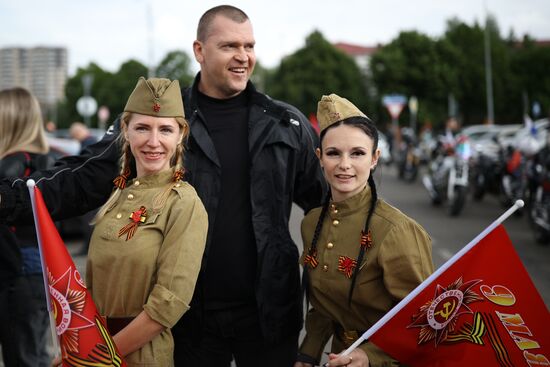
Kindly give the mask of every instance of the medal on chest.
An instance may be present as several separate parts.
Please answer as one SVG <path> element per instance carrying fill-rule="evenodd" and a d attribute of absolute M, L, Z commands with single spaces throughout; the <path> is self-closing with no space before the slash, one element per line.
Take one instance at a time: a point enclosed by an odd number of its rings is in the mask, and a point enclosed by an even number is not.
<path fill-rule="evenodd" d="M 347 278 L 351 278 L 357 266 L 358 261 L 349 257 L 345 256 L 339 256 L 338 263 L 338 271 L 344 274 Z M 370 229 L 367 233 L 363 230 L 361 231 L 360 246 L 360 250 L 358 258 L 361 261 L 368 250 L 373 246 L 371 233 Z"/>
<path fill-rule="evenodd" d="M 147 217 L 147 210 L 143 205 L 137 210 L 130 214 L 129 218 L 131 222 L 126 225 L 119 230 L 118 238 L 126 234 L 126 241 L 132 238 L 136 231 L 139 224 L 145 222 Z"/>

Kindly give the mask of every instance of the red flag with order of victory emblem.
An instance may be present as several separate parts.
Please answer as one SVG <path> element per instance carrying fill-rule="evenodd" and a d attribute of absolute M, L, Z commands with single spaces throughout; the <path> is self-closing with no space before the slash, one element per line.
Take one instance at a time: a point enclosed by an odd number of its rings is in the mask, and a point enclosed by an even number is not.
<path fill-rule="evenodd" d="M 427 286 L 370 336 L 370 340 L 403 364 L 414 367 L 419 366 L 489 366 L 518 367 L 550 366 L 550 314 L 513 247 L 503 226 L 499 225 L 461 256 L 448 268 L 434 278 L 427 279 Z"/>
<path fill-rule="evenodd" d="M 42 261 L 43 271 L 47 279 L 47 286 L 49 290 L 49 308 L 55 320 L 55 327 L 60 343 L 63 366 L 126 366 L 111 337 L 102 318 L 99 314 L 82 278 L 64 244 L 51 218 L 39 189 L 35 186 L 29 186 L 30 190 Z"/>

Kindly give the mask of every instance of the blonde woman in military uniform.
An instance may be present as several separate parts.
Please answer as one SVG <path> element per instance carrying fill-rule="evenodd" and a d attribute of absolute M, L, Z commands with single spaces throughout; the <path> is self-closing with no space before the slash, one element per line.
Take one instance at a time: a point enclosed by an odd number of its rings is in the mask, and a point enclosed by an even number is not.
<path fill-rule="evenodd" d="M 86 282 L 100 313 L 106 316 L 107 325 L 119 350 L 129 366 L 173 366 L 173 353 L 174 345 L 170 329 L 188 309 L 200 267 L 207 234 L 207 214 L 194 189 L 182 179 L 183 144 L 189 130 L 184 113 L 178 80 L 140 78 L 126 105 L 121 120 L 121 174 L 115 181 L 116 188 L 108 201 L 98 212 L 94 231 L 91 238 L 87 264 Z"/>
<path fill-rule="evenodd" d="M 337 356 L 345 349 L 428 276 L 433 270 L 430 237 L 420 225 L 397 209 L 378 197 L 372 173 L 376 166 L 380 155 L 377 130 L 373 123 L 347 99 L 332 94 L 322 98 L 318 105 L 317 117 L 321 128 L 321 143 L 317 153 L 327 181 L 330 186 L 330 192 L 323 206 L 308 212 L 302 223 L 304 250 L 301 260 L 304 270 L 304 279 L 311 308 L 306 317 L 306 335 L 301 345 L 295 367 L 304 367 L 318 364 L 326 344 L 332 335 L 332 352 L 329 356 L 329 366 L 393 366 L 399 363 L 368 341 L 346 356 Z"/>

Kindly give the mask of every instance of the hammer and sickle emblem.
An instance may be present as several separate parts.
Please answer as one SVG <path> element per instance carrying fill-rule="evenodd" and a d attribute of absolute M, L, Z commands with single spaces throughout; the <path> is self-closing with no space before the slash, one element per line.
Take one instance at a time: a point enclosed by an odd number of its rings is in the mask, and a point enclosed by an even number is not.
<path fill-rule="evenodd" d="M 451 305 L 451 302 L 445 302 L 443 305 L 443 309 L 440 310 L 434 313 L 437 315 L 439 315 L 442 317 L 446 320 L 447 320 L 454 310 L 456 305 L 456 301 L 454 300 L 453 300 Z"/>

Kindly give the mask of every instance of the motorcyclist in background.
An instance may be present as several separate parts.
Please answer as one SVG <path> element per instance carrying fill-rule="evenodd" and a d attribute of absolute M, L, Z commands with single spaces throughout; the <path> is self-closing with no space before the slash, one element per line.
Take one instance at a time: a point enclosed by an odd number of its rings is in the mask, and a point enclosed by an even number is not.
<path fill-rule="evenodd" d="M 541 244 L 550 244 L 550 125 L 548 125 L 545 131 L 540 132 L 546 135 L 544 146 L 537 152 L 533 158 L 533 173 L 529 183 L 530 189 L 532 194 L 530 198 L 531 199 L 529 213 L 529 217 L 534 233 L 536 241 Z"/>
<path fill-rule="evenodd" d="M 455 117 L 449 117 L 447 121 L 446 120 L 445 130 L 444 134 L 440 137 L 438 143 L 442 146 L 440 147 L 443 151 L 442 154 L 447 154 L 453 152 L 456 146 L 457 140 L 456 138 L 458 134 L 460 127 L 458 122 Z"/>
<path fill-rule="evenodd" d="M 444 132 L 437 137 L 436 145 L 432 153 L 432 157 L 430 167 L 430 171 L 432 175 L 439 171 L 443 162 L 443 157 L 454 154 L 457 143 L 457 137 L 459 130 L 459 123 L 455 117 L 449 117 L 445 124 L 445 128 Z"/>
<path fill-rule="evenodd" d="M 439 136 L 436 148 L 429 166 L 429 173 L 423 177 L 423 183 L 427 190 L 434 205 L 439 205 L 444 201 L 448 201 L 449 207 L 449 214 L 452 216 L 458 215 L 464 206 L 466 199 L 468 184 L 468 166 L 471 155 L 471 149 L 466 136 L 462 136 L 458 134 L 459 128 L 459 124 L 455 117 L 450 117 L 446 122 L 444 135 Z"/>

